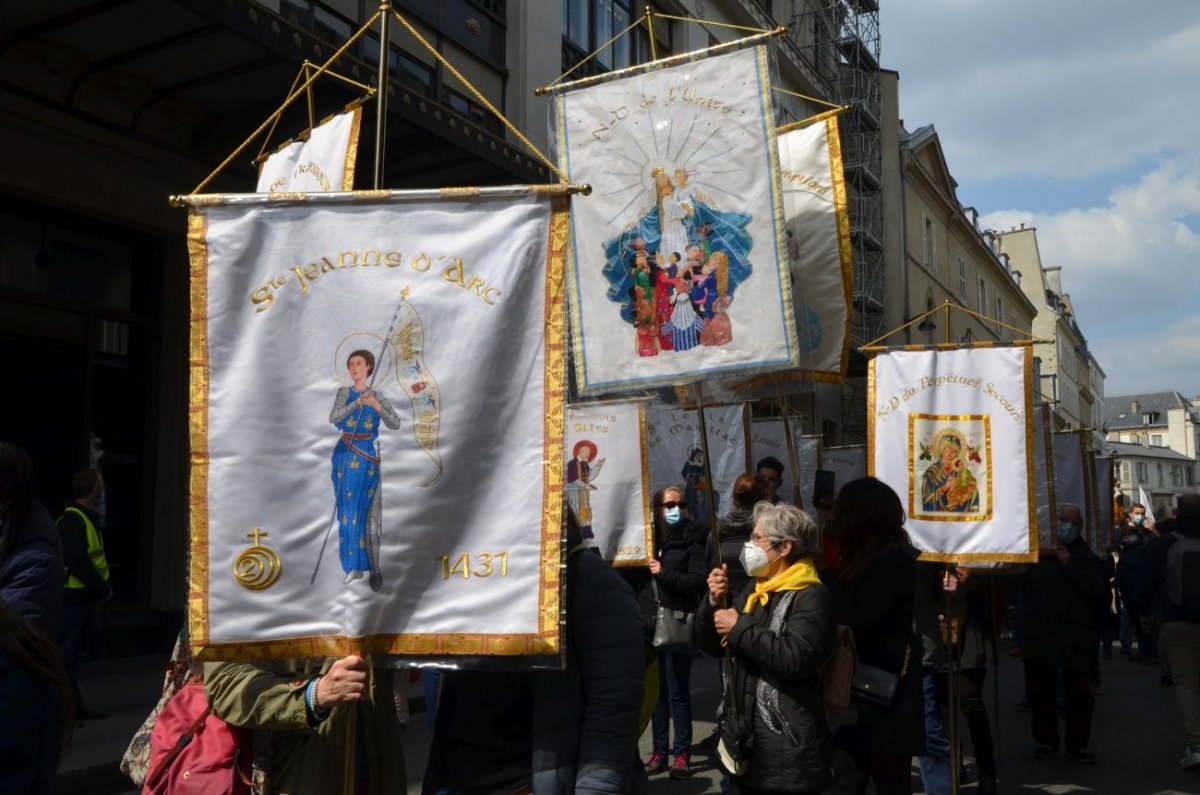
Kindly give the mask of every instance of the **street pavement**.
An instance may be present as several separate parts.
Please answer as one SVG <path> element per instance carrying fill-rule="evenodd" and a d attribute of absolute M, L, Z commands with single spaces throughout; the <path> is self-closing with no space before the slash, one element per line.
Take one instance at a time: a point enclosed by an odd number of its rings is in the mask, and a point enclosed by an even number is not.
<path fill-rule="evenodd" d="M 994 710 L 991 677 L 986 685 L 994 725 L 998 723 L 1000 792 L 1009 795 L 1044 793 L 1051 795 L 1200 795 L 1200 773 L 1185 773 L 1176 766 L 1184 745 L 1173 688 L 1160 685 L 1158 666 L 1138 665 L 1115 653 L 1112 661 L 1103 661 L 1101 691 L 1097 696 L 1091 748 L 1100 760 L 1095 767 L 1083 766 L 1068 759 L 1034 760 L 1028 713 L 1016 712 L 1023 685 L 1019 659 L 1009 655 L 1010 645 L 1001 644 L 999 708 Z M 135 658 L 87 665 L 81 669 L 81 683 L 92 705 L 109 713 L 109 718 L 85 723 L 76 731 L 73 745 L 62 760 L 56 792 L 60 795 L 132 795 L 136 792 L 116 767 L 130 738 L 158 697 L 165 658 Z M 716 660 L 697 659 L 692 675 L 694 717 L 693 742 L 698 744 L 714 730 L 713 714 L 720 695 Z M 694 747 L 692 777 L 674 782 L 664 774 L 652 777 L 650 791 L 656 795 L 696 795 L 719 792 L 719 774 L 706 752 Z M 411 718 L 405 740 L 405 753 L 409 762 L 410 794 L 417 795 L 430 740 L 424 713 L 417 711 Z M 961 792 L 975 793 L 973 762 L 967 749 L 968 779 Z M 418 682 L 410 690 L 410 700 L 418 710 L 424 707 Z M 640 742 L 643 758 L 650 756 L 649 731 Z M 914 792 L 922 793 L 919 775 L 914 775 Z"/>

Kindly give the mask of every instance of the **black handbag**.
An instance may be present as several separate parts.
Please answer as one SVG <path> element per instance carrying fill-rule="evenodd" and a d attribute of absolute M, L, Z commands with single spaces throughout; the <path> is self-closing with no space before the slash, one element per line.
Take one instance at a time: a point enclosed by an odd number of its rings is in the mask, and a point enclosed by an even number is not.
<path fill-rule="evenodd" d="M 907 672 L 911 654 L 911 644 L 907 644 L 901 671 L 897 674 L 875 666 L 857 661 L 851 683 L 851 696 L 865 702 L 889 708 L 894 705 L 900 681 Z"/>
<path fill-rule="evenodd" d="M 656 582 L 652 577 L 651 581 L 655 596 L 656 608 L 652 646 L 662 653 L 679 653 L 690 654 L 693 650 L 694 623 L 695 613 L 667 608 L 661 604 L 660 596 Z"/>

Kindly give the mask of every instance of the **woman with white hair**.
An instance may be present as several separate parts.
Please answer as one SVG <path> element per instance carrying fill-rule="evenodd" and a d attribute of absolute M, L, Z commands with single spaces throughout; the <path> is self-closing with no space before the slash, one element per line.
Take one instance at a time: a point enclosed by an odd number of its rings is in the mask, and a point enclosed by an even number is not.
<path fill-rule="evenodd" d="M 720 657 L 729 646 L 737 668 L 733 694 L 736 699 L 736 716 L 728 707 L 724 714 L 723 737 L 739 739 L 751 749 L 747 767 L 733 777 L 731 792 L 743 795 L 820 793 L 830 785 L 831 744 L 823 706 L 819 667 L 825 662 L 834 644 L 833 599 L 818 577 L 812 557 L 817 550 L 817 526 L 807 513 L 790 505 L 759 502 L 754 509 L 754 530 L 741 551 L 740 562 L 753 579 L 739 595 L 730 594 L 727 563 L 709 572 L 708 593 L 697 618 L 701 646 L 707 653 Z"/>

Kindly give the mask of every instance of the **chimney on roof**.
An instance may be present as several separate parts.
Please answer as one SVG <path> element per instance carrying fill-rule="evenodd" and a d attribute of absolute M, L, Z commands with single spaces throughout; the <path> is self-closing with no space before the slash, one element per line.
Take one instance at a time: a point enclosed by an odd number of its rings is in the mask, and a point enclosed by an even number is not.
<path fill-rule="evenodd" d="M 1059 266 L 1043 268 L 1048 287 L 1055 294 L 1061 296 L 1062 294 L 1061 267 Z"/>
<path fill-rule="evenodd" d="M 1020 229 L 1023 230 L 1025 229 L 1026 225 L 1023 221 L 1021 224 L 1020 222 Z"/>

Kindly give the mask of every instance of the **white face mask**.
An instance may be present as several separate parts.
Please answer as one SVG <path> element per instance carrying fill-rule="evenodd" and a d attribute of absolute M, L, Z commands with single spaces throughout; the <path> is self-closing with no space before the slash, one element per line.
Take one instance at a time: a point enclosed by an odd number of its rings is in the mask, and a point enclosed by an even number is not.
<path fill-rule="evenodd" d="M 753 542 L 746 542 L 740 552 L 739 559 L 747 574 L 753 577 L 759 577 L 765 574 L 771 564 L 766 551 Z"/>

